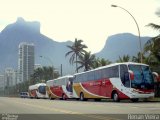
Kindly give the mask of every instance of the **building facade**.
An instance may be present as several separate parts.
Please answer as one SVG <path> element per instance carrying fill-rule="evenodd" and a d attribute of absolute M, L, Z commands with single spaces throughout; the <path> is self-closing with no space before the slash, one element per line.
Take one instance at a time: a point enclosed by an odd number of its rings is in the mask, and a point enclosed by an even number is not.
<path fill-rule="evenodd" d="M 4 75 L 5 83 L 5 87 L 10 87 L 16 85 L 17 81 L 16 79 L 16 75 L 14 69 L 10 68 L 6 68 L 5 71 Z"/>
<path fill-rule="evenodd" d="M 4 75 L 0 75 L 0 91 L 3 91 L 5 88 L 5 82 Z"/>
<path fill-rule="evenodd" d="M 19 78 L 18 83 L 23 82 L 29 80 L 31 75 L 33 74 L 34 70 L 34 58 L 35 60 L 34 53 L 34 44 L 26 43 L 20 43 L 19 46 L 19 55 L 18 64 Z"/>

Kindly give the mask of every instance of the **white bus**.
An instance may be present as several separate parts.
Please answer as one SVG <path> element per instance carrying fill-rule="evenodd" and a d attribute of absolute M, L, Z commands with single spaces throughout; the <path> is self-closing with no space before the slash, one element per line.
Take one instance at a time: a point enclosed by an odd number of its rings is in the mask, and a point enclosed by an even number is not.
<path fill-rule="evenodd" d="M 36 99 L 41 98 L 48 98 L 48 95 L 46 91 L 46 84 L 44 83 L 37 83 L 39 84 L 31 85 L 30 85 L 28 90 L 29 94 L 29 97 L 32 98 L 38 98 Z"/>
<path fill-rule="evenodd" d="M 118 63 L 112 64 L 88 71 L 80 73 L 78 73 L 74 75 L 73 86 L 73 91 L 75 91 L 76 95 L 75 97 L 77 98 L 77 95 L 80 100 L 86 100 L 91 98 L 97 100 L 103 99 L 106 98 L 110 98 L 114 100 L 114 101 L 118 101 L 122 99 L 130 99 L 135 102 L 136 100 L 137 102 L 139 98 L 147 98 L 154 97 L 154 81 L 153 74 L 150 69 L 148 65 L 139 63 L 127 62 L 125 63 Z"/>
<path fill-rule="evenodd" d="M 60 77 L 56 79 L 50 80 L 49 79 L 46 83 L 47 87 L 47 92 L 50 99 L 54 99 L 57 98 L 62 99 L 64 100 L 68 98 L 72 98 L 73 94 L 72 83 L 73 85 L 73 76 L 69 75 L 61 77 Z"/>

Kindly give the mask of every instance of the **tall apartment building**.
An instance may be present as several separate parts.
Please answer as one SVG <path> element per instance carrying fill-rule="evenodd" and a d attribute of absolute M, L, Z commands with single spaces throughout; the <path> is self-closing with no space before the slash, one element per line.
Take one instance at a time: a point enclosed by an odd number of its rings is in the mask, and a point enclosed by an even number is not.
<path fill-rule="evenodd" d="M 19 78 L 18 82 L 23 82 L 29 80 L 31 75 L 33 74 L 34 70 L 34 44 L 26 43 L 20 43 L 19 46 L 19 55 L 18 66 L 19 74 Z"/>

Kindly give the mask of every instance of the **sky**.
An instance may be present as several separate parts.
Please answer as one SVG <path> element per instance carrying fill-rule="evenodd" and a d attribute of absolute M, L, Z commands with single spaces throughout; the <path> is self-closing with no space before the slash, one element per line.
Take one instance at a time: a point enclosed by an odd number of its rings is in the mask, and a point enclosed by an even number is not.
<path fill-rule="evenodd" d="M 104 46 L 106 41 L 109 36 L 120 33 L 131 33 L 138 36 L 138 31 L 135 23 L 132 17 L 126 12 L 123 9 L 111 7 L 112 4 L 114 4 L 124 8 L 130 12 L 134 17 L 139 25 L 141 36 L 154 36 L 158 35 L 158 32 L 153 30 L 145 25 L 152 23 L 159 24 L 160 18 L 155 13 L 160 7 L 160 0 L 0 0 L 0 32 L 4 29 L 6 25 L 13 23 L 17 20 L 18 17 L 22 17 L 27 21 L 39 21 L 41 25 L 41 33 L 48 37 L 60 42 L 69 40 L 74 41 L 76 37 L 78 39 L 82 39 L 88 47 L 88 51 L 90 51 L 93 53 L 100 51 Z"/>

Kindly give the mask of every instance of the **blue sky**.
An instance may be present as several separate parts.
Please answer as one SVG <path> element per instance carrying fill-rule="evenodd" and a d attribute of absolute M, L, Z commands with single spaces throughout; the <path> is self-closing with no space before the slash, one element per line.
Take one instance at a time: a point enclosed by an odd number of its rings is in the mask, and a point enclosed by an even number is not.
<path fill-rule="evenodd" d="M 150 28 L 144 26 L 151 22 L 159 24 L 160 18 L 155 15 L 155 13 L 160 7 L 160 0 L 4 0 L 0 0 L 0 32 L 8 24 L 12 23 L 16 21 L 17 17 L 23 17 L 27 21 L 39 21 L 41 24 L 41 33 L 57 41 L 63 41 L 70 40 L 74 41 L 75 38 L 82 39 L 89 48 L 89 50 L 93 53 L 100 51 L 103 47 L 105 43 L 108 36 L 120 33 L 128 32 L 133 34 L 138 35 L 137 29 L 135 24 L 133 20 L 130 15 L 123 10 L 119 8 L 112 8 L 110 4 L 115 4 L 122 7 L 126 9 L 134 16 L 137 21 L 140 28 L 141 36 L 154 36 L 159 34 Z"/>

